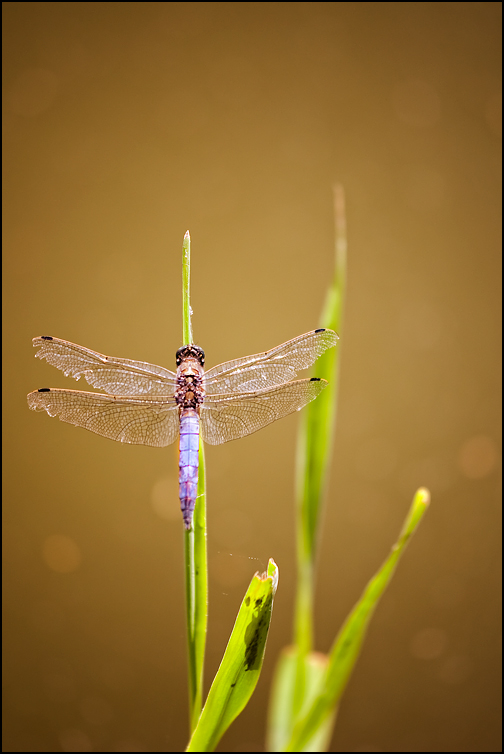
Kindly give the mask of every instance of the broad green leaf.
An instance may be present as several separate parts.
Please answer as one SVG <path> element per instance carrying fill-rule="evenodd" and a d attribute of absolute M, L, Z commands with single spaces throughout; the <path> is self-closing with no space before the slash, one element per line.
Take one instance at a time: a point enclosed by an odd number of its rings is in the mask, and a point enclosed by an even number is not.
<path fill-rule="evenodd" d="M 340 699 L 359 655 L 370 619 L 380 598 L 391 579 L 398 561 L 409 540 L 427 509 L 430 499 L 429 492 L 424 488 L 420 488 L 415 495 L 413 502 L 399 537 L 390 554 L 380 569 L 368 584 L 361 598 L 347 618 L 334 643 L 329 656 L 329 661 L 320 689 L 306 714 L 296 723 L 293 734 L 285 751 L 301 751 L 333 714 Z"/>
<path fill-rule="evenodd" d="M 269 716 L 267 751 L 276 752 L 284 751 L 292 734 L 294 726 L 293 712 L 294 706 L 294 687 L 298 670 L 298 660 L 296 647 L 292 646 L 284 649 L 281 654 L 276 668 L 271 697 Z M 319 692 L 324 678 L 328 662 L 328 656 L 315 652 L 311 653 L 303 657 L 305 681 L 304 685 L 305 695 L 301 709 L 300 716 L 306 713 Z M 299 751 L 308 752 L 314 752 L 325 751 L 330 741 L 335 715 L 331 715 Z"/>
<path fill-rule="evenodd" d="M 254 576 L 243 600 L 230 638 L 222 660 L 209 692 L 206 702 L 197 725 L 187 748 L 188 752 L 204 752 L 213 751 L 218 742 L 229 726 L 245 707 L 257 683 L 261 670 L 271 618 L 273 602 L 278 582 L 278 568 L 271 558 L 266 573 Z"/>

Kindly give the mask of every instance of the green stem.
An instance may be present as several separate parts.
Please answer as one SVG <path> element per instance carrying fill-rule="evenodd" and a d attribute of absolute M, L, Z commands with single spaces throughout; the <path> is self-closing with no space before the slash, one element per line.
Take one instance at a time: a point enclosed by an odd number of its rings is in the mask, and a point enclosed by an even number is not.
<path fill-rule="evenodd" d="M 198 488 L 197 499 L 191 529 L 185 531 L 184 540 L 187 630 L 189 667 L 188 666 L 189 682 L 190 730 L 191 736 L 197 724 L 201 712 L 203 699 L 203 677 L 207 622 L 208 592 L 206 518 L 206 491 L 205 464 L 203 443 L 200 438 Z"/>
<path fill-rule="evenodd" d="M 306 658 L 312 650 L 313 646 L 314 569 L 314 555 L 312 538 L 310 534 L 311 529 L 307 515 L 310 496 L 308 487 L 310 483 L 311 475 L 308 468 L 309 462 L 309 449 L 307 445 L 308 415 L 307 411 L 301 420 L 297 449 L 296 520 L 297 560 L 297 585 L 295 598 L 294 621 L 294 642 L 297 650 L 293 700 L 293 716 L 295 720 L 299 714 L 305 697 L 306 675 Z"/>
<path fill-rule="evenodd" d="M 183 246 L 182 269 L 182 295 L 183 317 L 183 345 L 193 344 L 193 340 L 190 301 L 190 235 L 188 230 L 184 237 Z"/>
<path fill-rule="evenodd" d="M 314 500 L 317 496 L 316 491 L 314 496 L 315 474 L 310 462 L 313 451 L 310 441 L 310 406 L 303 415 L 300 423 L 297 447 L 296 480 L 296 534 L 297 556 L 297 584 L 294 621 L 294 642 L 298 651 L 298 676 L 303 665 L 304 657 L 313 649 L 313 614 L 314 592 L 314 556 L 313 517 Z M 303 678 L 298 677 L 300 687 L 304 685 Z"/>
<path fill-rule="evenodd" d="M 200 438 L 199 451 L 199 465 L 197 499 L 191 528 L 184 531 L 184 544 L 188 659 L 189 712 L 190 722 L 190 734 L 194 731 L 202 709 L 204 660 L 207 624 L 208 588 L 206 526 L 206 485 L 205 462 L 203 444 Z M 188 231 L 184 236 L 183 249 L 182 272 L 183 289 L 182 293 L 183 309 L 183 345 L 193 344 L 190 299 L 190 236 Z"/>
<path fill-rule="evenodd" d="M 294 715 L 298 714 L 305 695 L 306 656 L 313 650 L 313 617 L 315 569 L 322 505 L 328 479 L 336 410 L 336 399 L 339 371 L 339 346 L 337 351 L 324 354 L 319 360 L 317 366 L 317 375 L 330 381 L 327 391 L 306 408 L 301 422 L 297 452 L 296 505 L 297 552 L 297 585 L 294 621 L 294 640 L 297 650 L 296 674 L 294 700 Z M 328 291 L 319 326 L 329 328 L 341 333 L 341 325 L 346 273 L 346 235 L 344 197 L 342 186 L 336 185 L 334 190 L 335 242 L 335 263 L 334 276 Z"/>

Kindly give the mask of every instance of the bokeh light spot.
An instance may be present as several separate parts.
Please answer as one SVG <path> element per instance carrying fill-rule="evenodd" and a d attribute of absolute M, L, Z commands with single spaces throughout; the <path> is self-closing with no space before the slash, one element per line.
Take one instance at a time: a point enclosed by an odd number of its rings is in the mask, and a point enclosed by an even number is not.
<path fill-rule="evenodd" d="M 410 643 L 410 651 L 414 658 L 428 660 L 440 657 L 444 652 L 447 645 L 447 635 L 444 630 L 435 628 L 426 628 L 416 633 L 413 637 Z"/>
<path fill-rule="evenodd" d="M 464 476 L 471 479 L 477 479 L 482 478 L 491 473 L 495 466 L 497 461 L 497 450 L 495 444 L 492 439 L 484 435 L 479 435 L 471 438 L 465 442 L 460 450 L 458 458 L 458 464 L 460 469 Z"/>
<path fill-rule="evenodd" d="M 47 537 L 44 542 L 42 550 L 43 558 L 47 566 L 52 570 L 59 573 L 70 573 L 74 571 L 79 567 L 82 558 L 80 549 L 73 539 L 67 536 L 54 534 Z"/>

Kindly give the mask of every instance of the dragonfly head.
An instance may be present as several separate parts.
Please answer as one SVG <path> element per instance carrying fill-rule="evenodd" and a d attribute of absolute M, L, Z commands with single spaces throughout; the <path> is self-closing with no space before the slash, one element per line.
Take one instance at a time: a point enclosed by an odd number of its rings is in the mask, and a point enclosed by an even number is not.
<path fill-rule="evenodd" d="M 176 353 L 176 363 L 179 367 L 183 360 L 188 358 L 192 358 L 197 360 L 201 366 L 204 366 L 205 359 L 205 355 L 203 349 L 198 346 L 194 345 L 186 345 L 178 349 Z"/>

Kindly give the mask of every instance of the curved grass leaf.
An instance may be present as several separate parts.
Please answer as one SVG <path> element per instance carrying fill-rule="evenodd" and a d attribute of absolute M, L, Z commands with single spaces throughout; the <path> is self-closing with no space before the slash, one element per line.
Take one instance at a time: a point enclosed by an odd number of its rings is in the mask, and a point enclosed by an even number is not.
<path fill-rule="evenodd" d="M 305 715 L 295 724 L 294 731 L 285 751 L 304 751 L 307 744 L 327 722 L 334 713 L 359 655 L 369 622 L 379 599 L 390 581 L 398 561 L 412 535 L 427 509 L 430 499 L 429 491 L 421 487 L 416 493 L 398 540 L 380 569 L 368 584 L 361 598 L 347 618 L 334 643 L 330 653 L 328 665 L 321 682 L 319 690 Z"/>
<path fill-rule="evenodd" d="M 221 663 L 211 687 L 204 707 L 186 751 L 191 752 L 202 752 L 213 751 L 225 731 L 245 707 L 252 694 L 260 675 L 271 618 L 273 602 L 278 582 L 278 568 L 271 558 L 266 573 L 262 575 L 256 574 L 253 578 L 243 600 Z"/>

